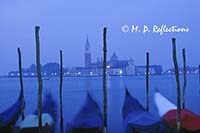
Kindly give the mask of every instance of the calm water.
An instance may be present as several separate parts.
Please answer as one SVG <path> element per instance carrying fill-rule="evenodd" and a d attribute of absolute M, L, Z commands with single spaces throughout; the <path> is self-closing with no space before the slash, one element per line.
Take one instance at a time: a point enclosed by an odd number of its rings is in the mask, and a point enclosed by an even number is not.
<path fill-rule="evenodd" d="M 125 90 L 125 86 L 127 86 L 132 95 L 138 99 L 143 106 L 145 106 L 145 76 L 133 76 L 131 77 L 110 77 L 107 79 L 108 97 L 108 129 L 109 133 L 123 133 L 122 114 L 122 108 L 124 100 Z M 63 104 L 64 120 L 65 124 L 71 121 L 73 117 L 79 110 L 83 104 L 85 100 L 86 96 L 86 91 L 88 90 L 92 93 L 93 97 L 98 103 L 101 108 L 102 106 L 102 77 L 68 77 L 64 78 L 63 85 Z M 164 95 L 168 97 L 172 102 L 176 103 L 176 84 L 174 76 L 162 75 L 164 76 L 150 76 L 150 110 L 153 114 L 158 115 L 157 111 L 154 104 L 153 97 L 154 90 L 157 89 Z M 14 102 L 15 102 L 18 97 L 20 89 L 19 80 L 14 78 L 2 78 L 0 81 L 0 113 Z M 200 106 L 199 102 L 200 100 L 198 75 L 188 75 L 188 78 L 186 92 L 186 107 L 190 109 L 200 115 Z M 24 78 L 24 92 L 26 102 L 25 115 L 32 113 L 36 109 L 37 105 L 37 90 L 38 86 L 36 78 Z M 43 81 L 43 92 L 50 90 L 59 104 L 59 78 L 50 78 L 52 79 Z M 183 86 L 182 79 L 181 80 L 181 87 Z"/>

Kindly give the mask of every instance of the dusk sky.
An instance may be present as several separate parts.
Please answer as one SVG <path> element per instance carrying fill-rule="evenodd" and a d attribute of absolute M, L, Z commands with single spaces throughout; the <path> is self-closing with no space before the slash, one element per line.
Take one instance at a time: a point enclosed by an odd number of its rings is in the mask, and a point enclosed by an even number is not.
<path fill-rule="evenodd" d="M 64 66 L 84 66 L 84 50 L 87 34 L 91 45 L 92 61 L 95 62 L 97 57 L 102 57 L 102 46 L 103 40 L 102 32 L 104 26 L 108 27 L 107 41 L 108 47 L 108 60 L 114 51 L 120 59 L 134 59 L 136 65 L 145 65 L 145 53 L 150 51 L 150 64 L 158 64 L 162 65 L 164 70 L 173 66 L 171 37 L 177 37 L 177 50 L 179 66 L 182 66 L 182 48 L 186 48 L 187 65 L 192 66 L 196 66 L 199 64 L 200 50 L 200 13 L 200 1 L 198 0 L 193 1 L 187 0 L 147 0 L 103 0 L 99 1 L 89 0 L 50 0 L 0 0 L 0 56 L 1 64 L 0 75 L 7 75 L 8 72 L 12 70 L 18 70 L 18 64 L 17 47 L 21 47 L 23 67 L 28 67 L 36 62 L 35 55 L 35 37 L 34 28 L 36 25 L 40 25 L 41 60 L 42 65 L 48 62 L 59 62 L 59 50 L 63 49 Z M 126 33 L 122 32 L 121 28 L 124 24 L 129 26 L 136 25 L 143 28 L 144 24 L 150 28 L 156 25 L 160 26 L 165 24 L 169 27 L 173 26 L 189 28 L 189 32 L 179 33 L 165 33 L 162 35 L 151 32 L 145 34 L 141 32 L 135 33 L 130 32 Z"/>

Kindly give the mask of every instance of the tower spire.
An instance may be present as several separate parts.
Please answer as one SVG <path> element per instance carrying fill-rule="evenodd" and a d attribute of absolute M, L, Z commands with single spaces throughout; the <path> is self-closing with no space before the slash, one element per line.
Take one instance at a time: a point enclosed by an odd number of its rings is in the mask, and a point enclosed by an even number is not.
<path fill-rule="evenodd" d="M 85 66 L 88 67 L 91 65 L 91 57 L 90 46 L 88 36 L 87 34 L 85 49 Z"/>
<path fill-rule="evenodd" d="M 90 46 L 89 42 L 88 35 L 87 35 L 85 48 L 85 52 L 89 52 L 90 54 Z"/>

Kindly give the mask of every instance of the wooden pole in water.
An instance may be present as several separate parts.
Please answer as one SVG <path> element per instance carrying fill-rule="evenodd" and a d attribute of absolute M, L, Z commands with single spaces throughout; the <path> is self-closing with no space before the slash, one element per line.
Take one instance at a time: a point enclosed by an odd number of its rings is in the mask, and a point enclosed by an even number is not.
<path fill-rule="evenodd" d="M 200 64 L 199 66 L 199 95 L 200 93 Z"/>
<path fill-rule="evenodd" d="M 176 39 L 174 38 L 172 38 L 173 52 L 173 58 L 175 73 L 177 88 L 177 133 L 180 133 L 181 121 L 181 103 L 180 90 L 180 86 L 179 75 L 179 71 L 177 59 L 176 54 Z"/>
<path fill-rule="evenodd" d="M 40 44 L 39 35 L 39 31 L 40 27 L 38 26 L 35 27 L 35 31 L 36 47 L 36 57 L 37 73 L 39 86 L 38 91 L 38 116 L 39 120 L 38 118 L 39 128 L 39 133 L 42 133 L 42 79 L 41 75 L 40 60 Z"/>
<path fill-rule="evenodd" d="M 149 111 L 149 54 L 147 51 L 146 56 L 146 110 Z"/>
<path fill-rule="evenodd" d="M 24 101 L 24 89 L 23 85 L 22 72 L 22 64 L 21 53 L 20 48 L 16 49 L 18 50 L 18 54 L 19 64 L 18 62 L 19 66 L 19 70 L 20 78 L 20 83 L 21 91 L 20 98 L 22 101 L 21 112 L 22 120 L 24 120 L 24 116 L 25 118 L 24 113 L 24 104 L 25 106 Z"/>
<path fill-rule="evenodd" d="M 62 102 L 62 89 L 63 75 L 63 61 L 62 54 L 62 50 L 60 50 L 60 127 L 61 133 L 65 132 L 64 131 L 63 126 L 63 117 Z"/>
<path fill-rule="evenodd" d="M 103 58 L 104 56 L 103 60 L 104 58 L 103 63 L 103 100 L 104 116 L 104 126 L 105 130 L 104 133 L 108 132 L 107 131 L 107 94 L 106 90 L 107 92 L 106 85 L 106 75 L 107 59 L 107 50 L 106 37 L 107 29 L 108 28 L 104 27 L 103 32 L 103 56 L 104 54 Z"/>
<path fill-rule="evenodd" d="M 187 83 L 186 72 L 186 60 L 185 49 L 182 49 L 183 62 L 184 66 L 183 64 L 184 76 L 184 83 L 183 88 L 182 92 L 183 90 L 182 95 L 182 105 L 184 110 L 185 108 L 185 92 Z"/>

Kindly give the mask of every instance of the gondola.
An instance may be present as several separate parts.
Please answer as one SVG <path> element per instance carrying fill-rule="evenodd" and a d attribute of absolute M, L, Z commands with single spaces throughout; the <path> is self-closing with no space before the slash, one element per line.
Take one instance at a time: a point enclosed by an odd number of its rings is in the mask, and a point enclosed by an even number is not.
<path fill-rule="evenodd" d="M 157 91 L 156 90 L 155 97 L 155 102 L 159 112 L 161 112 L 162 113 L 158 113 L 162 116 L 163 123 L 165 124 L 166 131 L 168 128 L 168 132 L 176 132 L 177 122 L 176 124 L 177 114 L 177 107 L 172 103 L 165 97 L 162 95 Z M 200 116 L 191 111 L 187 109 L 181 109 L 181 132 L 186 133 L 194 132 L 199 133 L 200 131 Z M 166 111 L 163 111 L 164 110 Z"/>
<path fill-rule="evenodd" d="M 14 104 L 4 111 L 5 112 L 0 113 L 0 133 L 8 133 L 12 132 L 13 124 L 14 126 L 19 117 L 21 113 L 22 103 L 22 91 L 20 91 L 20 95 L 18 99 Z"/>
<path fill-rule="evenodd" d="M 160 129 L 160 119 L 156 117 L 152 114 L 149 112 L 147 112 L 145 108 L 139 103 L 137 99 L 133 98 L 128 91 L 128 89 L 126 89 L 126 94 L 124 103 L 122 113 L 123 111 L 123 115 L 124 123 L 125 133 L 159 133 Z"/>
<path fill-rule="evenodd" d="M 67 130 L 66 132 L 69 133 L 103 133 L 103 116 L 101 110 L 98 105 L 92 97 L 88 91 L 86 100 L 83 106 L 80 111 L 76 114 L 71 123 L 68 123 Z"/>
<path fill-rule="evenodd" d="M 167 98 L 160 94 L 158 90 L 157 89 L 154 95 L 154 99 L 156 106 L 158 110 L 159 116 L 162 117 L 164 116 L 162 115 L 165 115 L 168 111 L 172 110 L 177 109 L 177 106 L 167 99 Z"/>
<path fill-rule="evenodd" d="M 45 96 L 44 101 L 42 104 L 42 131 L 45 133 L 54 133 L 54 129 L 57 116 L 57 105 L 53 97 L 49 91 Z M 38 131 L 38 118 L 37 111 L 38 113 L 37 109 L 33 114 L 27 115 L 23 121 L 18 125 L 18 132 L 23 133 L 37 133 Z"/>

